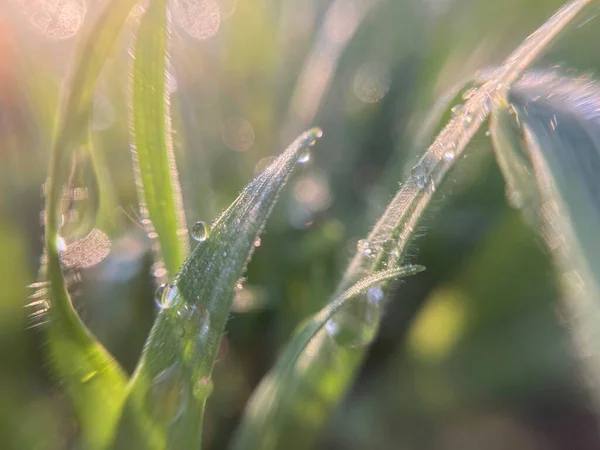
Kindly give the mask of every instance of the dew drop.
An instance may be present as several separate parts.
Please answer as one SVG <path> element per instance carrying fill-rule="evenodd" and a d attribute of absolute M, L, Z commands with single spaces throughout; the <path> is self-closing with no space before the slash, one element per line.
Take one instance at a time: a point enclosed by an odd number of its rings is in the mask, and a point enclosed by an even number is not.
<path fill-rule="evenodd" d="M 162 283 L 157 289 L 155 293 L 155 300 L 158 306 L 160 306 L 164 292 L 167 286 L 167 284 L 166 283 Z"/>
<path fill-rule="evenodd" d="M 397 245 L 398 244 L 397 240 L 393 239 L 387 239 L 384 245 L 388 256 L 388 262 L 393 266 L 399 258 L 400 256 L 400 251 Z"/>
<path fill-rule="evenodd" d="M 449 150 L 445 152 L 443 156 L 444 161 L 449 162 L 453 161 L 455 157 L 455 154 L 453 150 Z"/>
<path fill-rule="evenodd" d="M 491 130 L 490 132 L 489 130 L 485 132 L 485 136 L 488 137 L 492 136 L 491 135 Z"/>
<path fill-rule="evenodd" d="M 161 372 L 153 378 L 148 394 L 148 401 L 153 417 L 163 423 L 168 424 L 176 421 L 182 414 L 185 409 L 187 401 L 186 389 L 182 374 L 179 365 L 176 363 Z"/>
<path fill-rule="evenodd" d="M 179 302 L 180 296 L 178 290 L 176 286 L 172 284 L 162 284 L 157 290 L 155 294 L 155 302 L 160 309 L 168 309 L 174 306 Z"/>
<path fill-rule="evenodd" d="M 311 156 L 310 151 L 306 150 L 307 151 L 303 151 L 299 156 L 297 161 L 302 164 L 307 163 L 310 159 Z"/>
<path fill-rule="evenodd" d="M 429 174 L 423 163 L 420 162 L 412 168 L 411 173 L 412 177 L 413 177 L 418 188 L 422 190 L 427 190 L 431 192 L 435 191 L 435 186 L 431 179 Z"/>
<path fill-rule="evenodd" d="M 358 348 L 366 346 L 374 339 L 379 327 L 379 323 L 383 310 L 383 301 L 384 297 L 383 292 L 374 287 L 372 288 L 354 303 L 352 307 L 346 310 L 338 312 L 335 319 L 331 319 L 326 323 L 325 328 L 328 335 L 339 345 L 343 347 Z"/>
<path fill-rule="evenodd" d="M 204 242 L 210 236 L 211 230 L 210 225 L 203 221 L 197 221 L 193 226 L 191 232 L 193 239 L 199 242 Z"/>
<path fill-rule="evenodd" d="M 254 242 L 254 247 L 260 247 L 261 243 L 261 238 L 259 237 L 257 237 Z"/>
<path fill-rule="evenodd" d="M 462 122 L 463 126 L 467 127 L 471 125 L 473 122 L 473 116 L 470 112 L 466 111 L 462 118 Z"/>
<path fill-rule="evenodd" d="M 362 239 L 358 241 L 357 245 L 357 249 L 363 256 L 370 257 L 374 256 L 375 251 L 374 250 L 371 245 L 369 241 L 365 239 Z"/>
<path fill-rule="evenodd" d="M 182 330 L 183 338 L 183 356 L 185 360 L 190 360 L 196 357 L 203 352 L 206 346 L 206 342 L 209 337 L 211 321 L 209 312 L 201 303 L 191 304 L 186 303 L 177 311 L 177 315 L 183 325 Z"/>
<path fill-rule="evenodd" d="M 239 279 L 238 279 L 237 283 L 236 281 L 235 290 L 238 291 L 243 290 L 244 286 L 245 279 L 243 277 Z"/>

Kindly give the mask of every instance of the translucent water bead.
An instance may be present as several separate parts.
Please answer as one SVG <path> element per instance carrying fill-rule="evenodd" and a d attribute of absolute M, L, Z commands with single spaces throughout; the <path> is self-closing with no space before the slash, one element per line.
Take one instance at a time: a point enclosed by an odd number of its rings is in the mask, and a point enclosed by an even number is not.
<path fill-rule="evenodd" d="M 178 290 L 176 286 L 172 284 L 162 284 L 157 290 L 155 294 L 155 302 L 157 306 L 161 309 L 168 309 L 172 307 L 178 303 L 180 296 Z"/>
<path fill-rule="evenodd" d="M 211 230 L 210 225 L 203 221 L 197 221 L 193 226 L 191 232 L 193 239 L 199 242 L 204 242 L 210 236 Z"/>

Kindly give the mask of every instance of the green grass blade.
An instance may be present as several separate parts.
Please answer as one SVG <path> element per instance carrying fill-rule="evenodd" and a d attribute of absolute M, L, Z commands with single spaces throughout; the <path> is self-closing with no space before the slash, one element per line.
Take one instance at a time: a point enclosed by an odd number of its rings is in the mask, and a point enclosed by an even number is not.
<path fill-rule="evenodd" d="M 70 395 L 82 427 L 82 434 L 88 448 L 102 448 L 111 438 L 113 428 L 125 397 L 126 377 L 121 368 L 88 331 L 74 311 L 62 273 L 57 243 L 60 222 L 62 189 L 67 176 L 69 158 L 84 138 L 95 85 L 105 60 L 112 51 L 135 0 L 116 0 L 107 4 L 94 22 L 90 23 L 77 47 L 69 78 L 64 88 L 63 101 L 52 146 L 50 166 L 47 184 L 45 241 L 47 256 L 46 276 L 50 284 L 50 302 L 48 330 L 50 356 L 54 368 Z"/>
<path fill-rule="evenodd" d="M 133 142 L 132 149 L 136 172 L 142 219 L 151 219 L 144 222 L 149 233 L 156 232 L 162 258 L 168 272 L 173 275 L 180 268 L 189 249 L 182 199 L 171 139 L 171 123 L 169 95 L 165 88 L 165 71 L 168 46 L 168 26 L 165 0 L 152 0 L 149 5 L 141 21 L 136 39 L 132 71 L 133 97 L 132 110 Z"/>
<path fill-rule="evenodd" d="M 526 158 L 513 159 L 510 174 L 521 171 L 516 189 L 521 196 L 519 204 L 543 237 L 557 264 L 566 298 L 564 304 L 571 321 L 571 331 L 577 350 L 587 356 L 581 360 L 595 397 L 600 403 L 600 334 L 598 325 L 600 321 L 600 242 L 597 238 L 600 220 L 600 122 L 597 112 L 600 108 L 600 84 L 587 79 L 569 79 L 554 74 L 534 73 L 528 75 L 510 91 L 508 99 L 517 112 L 522 131 L 515 126 L 515 118 L 500 110 L 494 113 L 494 140 L 497 159 L 509 159 L 516 153 L 525 154 Z M 506 176 L 509 186 L 516 181 Z M 505 145 L 510 140 L 513 145 Z"/>
<path fill-rule="evenodd" d="M 261 232 L 282 188 L 290 176 L 300 155 L 308 151 L 322 132 L 315 129 L 303 134 L 268 168 L 248 185 L 230 207 L 217 218 L 208 237 L 196 247 L 163 297 L 163 303 L 168 306 L 161 310 L 149 337 L 140 363 L 133 379 L 114 448 L 182 449 L 199 448 L 205 402 L 212 388 L 211 372 L 233 299 L 234 288 L 252 254 L 255 242 Z"/>
<path fill-rule="evenodd" d="M 310 447 L 330 411 L 344 394 L 365 353 L 365 349 L 376 334 L 383 309 L 383 304 L 374 309 L 367 296 L 345 305 L 331 318 L 332 327 L 319 331 L 301 357 L 307 362 L 296 366 L 293 379 L 289 380 L 267 399 L 260 398 L 265 392 L 256 392 L 251 399 L 234 446 L 238 449 L 275 449 L 285 447 L 302 449 Z M 360 279 L 386 267 L 393 267 L 401 261 L 417 226 L 433 197 L 436 189 L 472 138 L 489 116 L 491 103 L 502 96 L 506 90 L 543 51 L 562 30 L 590 4 L 592 0 L 575 0 L 568 3 L 517 48 L 496 73 L 465 104 L 461 112 L 447 124 L 412 171 L 411 176 L 404 184 L 373 229 L 351 262 L 333 297 L 338 296 Z M 270 427 L 261 418 L 271 414 L 270 410 L 277 410 L 278 427 Z M 257 404 L 267 405 L 258 414 L 251 414 Z M 249 433 L 260 438 L 260 444 L 250 440 Z"/>
<path fill-rule="evenodd" d="M 402 277 L 413 275 L 425 269 L 421 266 L 404 266 L 396 268 L 383 270 L 362 279 L 329 303 L 320 311 L 301 325 L 278 360 L 276 366 L 270 374 L 262 380 L 255 394 L 256 401 L 252 402 L 246 413 L 253 420 L 246 420 L 238 431 L 243 438 L 243 446 L 247 448 L 262 448 L 264 440 L 264 433 L 281 426 L 279 422 L 279 409 L 291 406 L 282 403 L 272 404 L 272 400 L 279 397 L 278 389 L 284 389 L 293 383 L 295 366 L 305 364 L 301 358 L 304 353 L 317 333 L 327 326 L 328 322 L 337 311 L 348 302 L 354 300 L 360 295 L 372 289 L 380 289 L 380 284 Z M 382 300 L 379 296 L 384 294 L 377 293 L 376 297 Z"/>

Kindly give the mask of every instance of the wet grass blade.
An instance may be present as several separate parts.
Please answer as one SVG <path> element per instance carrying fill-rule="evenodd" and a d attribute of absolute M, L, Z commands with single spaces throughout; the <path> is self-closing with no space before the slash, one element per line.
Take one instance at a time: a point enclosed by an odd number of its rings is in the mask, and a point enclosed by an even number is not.
<path fill-rule="evenodd" d="M 291 174 L 299 157 L 310 149 L 322 132 L 316 129 L 304 133 L 268 168 L 248 185 L 230 207 L 216 219 L 207 238 L 197 246 L 185 263 L 174 281 L 163 294 L 162 302 L 165 307 L 161 310 L 148 339 L 139 365 L 134 375 L 114 448 L 182 449 L 199 448 L 205 402 L 212 389 L 211 372 L 233 299 L 234 288 L 252 254 L 256 240 L 260 234 L 282 188 Z"/>
<path fill-rule="evenodd" d="M 571 322 L 570 328 L 577 351 L 586 357 L 581 359 L 590 385 L 596 397 L 596 401 L 600 404 L 600 291 L 600 241 L 596 238 L 600 224 L 600 150 L 600 84 L 587 78 L 576 79 L 562 77 L 553 73 L 532 72 L 511 89 L 507 99 L 516 111 L 521 128 L 517 127 L 515 117 L 500 109 L 494 113 L 492 129 L 497 160 L 512 160 L 508 167 L 502 167 L 508 185 L 519 200 L 516 205 L 521 208 L 544 239 L 557 265 L 566 298 L 563 305 Z"/>
<path fill-rule="evenodd" d="M 142 219 L 150 236 L 156 235 L 160 249 L 157 253 L 158 258 L 164 260 L 165 267 L 170 274 L 175 274 L 182 264 L 189 250 L 181 192 L 171 139 L 171 123 L 169 95 L 165 88 L 165 73 L 169 34 L 165 0 L 152 0 L 149 5 L 141 21 L 136 39 L 132 71 L 132 118 L 133 140 L 132 149 L 136 173 Z"/>
<path fill-rule="evenodd" d="M 365 296 L 345 305 L 330 319 L 332 326 L 318 332 L 301 356 L 307 363 L 297 365 L 293 375 L 275 392 L 258 391 L 252 396 L 234 445 L 238 449 L 308 448 L 312 445 L 320 428 L 331 410 L 344 394 L 365 353 L 365 349 L 375 336 L 383 310 L 383 303 L 376 307 Z M 412 171 L 411 175 L 401 188 L 352 260 L 333 297 L 335 298 L 359 280 L 386 267 L 393 267 L 402 262 L 407 248 L 419 222 L 428 208 L 436 189 L 489 115 L 492 102 L 503 96 L 506 90 L 543 51 L 562 30 L 590 4 L 592 0 L 575 0 L 568 3 L 518 47 L 496 73 L 467 101 L 462 109 L 444 128 Z M 277 411 L 277 425 L 270 425 L 266 417 L 273 417 Z"/>
<path fill-rule="evenodd" d="M 108 3 L 93 22 L 87 24 L 76 50 L 69 78 L 66 83 L 52 147 L 49 173 L 47 183 L 45 243 L 47 255 L 46 277 L 50 283 L 50 302 L 48 330 L 49 350 L 52 365 L 69 393 L 82 427 L 82 434 L 87 447 L 92 449 L 101 448 L 111 439 L 113 427 L 120 411 L 125 394 L 126 378 L 121 368 L 89 332 L 80 320 L 73 308 L 61 269 L 57 241 L 60 224 L 61 198 L 70 156 L 84 138 L 96 81 L 107 57 L 112 51 L 131 9 L 136 2 L 132 0 L 118 0 Z"/>
<path fill-rule="evenodd" d="M 252 403 L 245 414 L 256 419 L 251 421 L 245 421 L 238 432 L 243 438 L 243 446 L 249 448 L 261 448 L 264 437 L 254 432 L 279 427 L 279 408 L 285 408 L 291 406 L 284 404 L 272 404 L 272 400 L 279 398 L 278 389 L 284 389 L 293 382 L 295 366 L 305 364 L 306 359 L 310 360 L 310 354 L 304 353 L 318 332 L 327 326 L 328 322 L 341 307 L 357 298 L 361 294 L 373 289 L 377 290 L 376 300 L 383 301 L 383 294 L 380 285 L 398 278 L 413 275 L 425 269 L 421 266 L 405 266 L 377 272 L 361 280 L 329 303 L 320 311 L 300 326 L 282 354 L 279 358 L 275 367 L 269 375 L 262 380 L 255 393 L 256 401 Z M 264 414 L 265 410 L 269 414 Z"/>

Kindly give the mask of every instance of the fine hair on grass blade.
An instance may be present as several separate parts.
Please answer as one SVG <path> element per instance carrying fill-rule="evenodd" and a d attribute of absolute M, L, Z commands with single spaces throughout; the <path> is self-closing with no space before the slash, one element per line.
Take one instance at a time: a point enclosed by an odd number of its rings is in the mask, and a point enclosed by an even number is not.
<path fill-rule="evenodd" d="M 348 386 L 378 328 L 384 302 L 371 304 L 366 294 L 345 305 L 331 318 L 327 327 L 317 333 L 307 348 L 311 352 L 305 364 L 297 365 L 293 375 L 283 380 L 276 392 L 257 391 L 251 398 L 239 432 L 234 443 L 235 449 L 274 449 L 283 447 L 304 449 L 310 446 L 333 406 L 338 403 Z M 441 132 L 412 171 L 411 175 L 394 198 L 367 238 L 359 243 L 359 247 L 333 297 L 336 297 L 362 278 L 386 267 L 393 267 L 402 261 L 417 226 L 427 209 L 437 188 L 453 165 L 461 156 L 466 146 L 488 117 L 492 103 L 503 96 L 506 90 L 543 51 L 564 28 L 590 4 L 592 0 L 576 0 L 568 3 L 527 39 L 509 57 L 497 72 L 493 74 L 463 106 Z M 270 395 L 270 399 L 262 399 L 262 395 Z M 267 405 L 263 408 L 255 407 L 260 404 Z"/>
<path fill-rule="evenodd" d="M 59 250 L 59 234 L 61 223 L 61 208 L 63 185 L 67 182 L 70 160 L 73 153 L 81 144 L 84 137 L 96 82 L 106 59 L 113 50 L 131 8 L 137 3 L 132 0 L 115 0 L 107 3 L 94 21 L 85 24 L 85 30 L 77 46 L 69 77 L 66 81 L 52 146 L 49 172 L 46 187 L 45 224 L 46 277 L 49 282 L 50 306 L 48 313 L 48 347 L 52 366 L 68 391 L 80 424 L 86 448 L 97 449 L 104 448 L 109 441 L 125 395 L 126 377 L 119 365 L 94 338 L 80 320 L 72 305 L 63 275 Z"/>
<path fill-rule="evenodd" d="M 539 231 L 552 255 L 559 273 L 564 296 L 562 307 L 565 311 L 576 352 L 580 355 L 585 377 L 595 397 L 596 407 L 600 407 L 600 331 L 600 241 L 596 238 L 600 224 L 600 126 L 600 84 L 588 78 L 570 78 L 547 72 L 531 72 L 513 86 L 506 99 L 517 114 L 509 114 L 506 105 L 493 111 L 491 128 L 495 151 L 507 183 L 507 190 L 518 200 L 512 202 L 514 206 L 521 208 L 535 228 Z"/>
<path fill-rule="evenodd" d="M 205 403 L 212 390 L 211 373 L 222 335 L 232 304 L 235 286 L 242 275 L 254 249 L 255 244 L 281 191 L 299 160 L 303 160 L 322 133 L 317 128 L 304 133 L 262 173 L 249 184 L 232 204 L 209 226 L 204 224 L 201 241 L 188 258 L 173 282 L 161 294 L 161 309 L 147 341 L 140 362 L 132 379 L 115 443 L 115 448 L 180 449 L 199 448 Z"/>
<path fill-rule="evenodd" d="M 135 41 L 131 75 L 132 87 L 132 123 L 133 141 L 131 145 L 142 219 L 142 223 L 153 242 L 157 264 L 162 265 L 172 276 L 180 267 L 189 251 L 189 247 L 181 191 L 172 145 L 169 93 L 165 86 L 166 78 L 166 67 L 169 33 L 166 0 L 151 0 L 141 20 Z"/>

